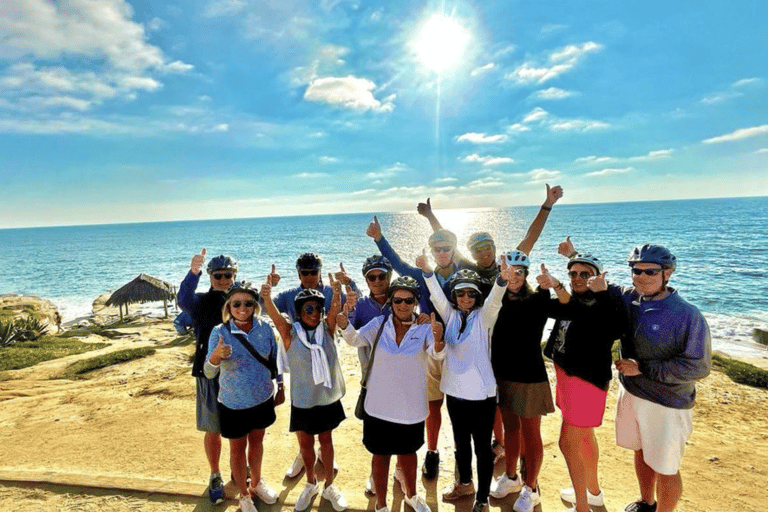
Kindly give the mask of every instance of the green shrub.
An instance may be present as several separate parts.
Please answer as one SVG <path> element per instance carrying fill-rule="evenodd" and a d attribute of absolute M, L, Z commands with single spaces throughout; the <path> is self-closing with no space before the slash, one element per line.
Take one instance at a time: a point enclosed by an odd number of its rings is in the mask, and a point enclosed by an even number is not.
<path fill-rule="evenodd" d="M 156 352 L 154 348 L 148 347 L 141 347 L 143 348 L 127 349 L 113 352 L 92 358 L 78 361 L 68 366 L 64 373 L 61 377 L 71 379 L 82 379 L 87 378 L 91 372 L 117 364 L 141 358 L 152 355 Z"/>
<path fill-rule="evenodd" d="M 99 349 L 110 345 L 105 343 L 86 343 L 73 339 L 66 339 L 50 335 L 45 335 L 34 341 L 3 346 L 0 352 L 0 371 L 13 370 L 29 367 L 41 362 Z"/>
<path fill-rule="evenodd" d="M 768 388 L 768 371 L 762 369 L 751 364 L 714 354 L 712 357 L 714 366 L 721 368 L 724 373 L 735 382 L 759 388 Z"/>
<path fill-rule="evenodd" d="M 15 325 L 13 321 L 7 322 L 0 321 L 0 346 L 6 347 L 15 343 L 18 339 L 18 332 Z"/>

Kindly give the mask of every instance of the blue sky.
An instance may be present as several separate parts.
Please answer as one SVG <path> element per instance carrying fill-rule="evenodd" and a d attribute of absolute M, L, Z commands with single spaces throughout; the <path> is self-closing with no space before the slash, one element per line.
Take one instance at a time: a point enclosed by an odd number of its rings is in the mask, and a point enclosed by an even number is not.
<path fill-rule="evenodd" d="M 535 205 L 544 197 L 544 183 L 561 184 L 570 203 L 757 195 L 768 195 L 768 37 L 764 36 L 768 5 L 764 0 L 677 2 L 660 1 L 464 2 L 248 0 L 170 1 L 75 0 L 16 0 L 0 4 L 0 227 L 32 226 L 346 212 L 412 210 L 417 202 L 431 196 L 434 208 Z"/>

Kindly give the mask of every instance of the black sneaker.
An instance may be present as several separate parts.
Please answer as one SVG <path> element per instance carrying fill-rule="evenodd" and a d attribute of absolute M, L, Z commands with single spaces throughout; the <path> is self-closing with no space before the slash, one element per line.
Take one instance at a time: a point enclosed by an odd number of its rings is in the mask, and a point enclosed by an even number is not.
<path fill-rule="evenodd" d="M 488 506 L 487 502 L 475 501 L 472 511 L 473 512 L 488 512 Z"/>
<path fill-rule="evenodd" d="M 219 474 L 215 474 L 211 476 L 209 484 L 209 498 L 212 503 L 217 504 L 222 503 L 225 497 L 224 484 L 222 479 Z"/>
<path fill-rule="evenodd" d="M 428 479 L 434 479 L 437 475 L 440 460 L 439 453 L 431 451 L 427 451 L 426 454 L 422 469 L 423 476 Z"/>
<path fill-rule="evenodd" d="M 657 504 L 650 505 L 646 502 L 641 500 L 629 504 L 624 508 L 625 512 L 655 512 L 657 508 Z"/>

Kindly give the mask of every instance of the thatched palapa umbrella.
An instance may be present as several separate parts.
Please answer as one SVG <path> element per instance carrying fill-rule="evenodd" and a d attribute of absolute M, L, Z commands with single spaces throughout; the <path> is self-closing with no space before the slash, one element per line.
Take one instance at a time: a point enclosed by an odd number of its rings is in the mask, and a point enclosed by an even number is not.
<path fill-rule="evenodd" d="M 122 321 L 123 315 L 122 307 L 125 305 L 125 313 L 128 314 L 128 304 L 133 303 L 144 303 L 162 300 L 164 304 L 165 316 L 167 319 L 168 315 L 167 302 L 174 297 L 174 289 L 170 284 L 157 278 L 142 273 L 133 280 L 115 291 L 105 303 L 106 306 L 118 305 L 120 309 L 120 316 Z"/>

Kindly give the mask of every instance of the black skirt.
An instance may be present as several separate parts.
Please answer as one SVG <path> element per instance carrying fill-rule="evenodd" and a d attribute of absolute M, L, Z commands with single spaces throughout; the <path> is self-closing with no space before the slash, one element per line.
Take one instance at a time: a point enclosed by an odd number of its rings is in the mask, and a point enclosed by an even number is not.
<path fill-rule="evenodd" d="M 315 435 L 335 429 L 346 417 L 340 400 L 329 405 L 317 406 L 307 409 L 295 407 L 292 403 L 291 408 L 289 431 L 293 432 L 300 431 L 311 435 Z"/>

